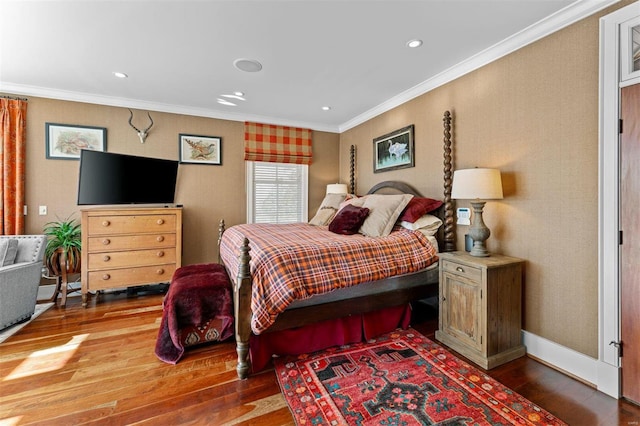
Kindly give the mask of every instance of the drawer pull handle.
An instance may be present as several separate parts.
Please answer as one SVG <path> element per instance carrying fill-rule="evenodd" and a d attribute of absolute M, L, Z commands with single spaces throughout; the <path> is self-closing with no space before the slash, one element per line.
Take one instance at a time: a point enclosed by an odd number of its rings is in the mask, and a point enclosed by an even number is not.
<path fill-rule="evenodd" d="M 110 244 L 110 240 L 108 239 L 104 239 L 102 243 L 104 244 L 102 245 L 108 245 Z"/>
<path fill-rule="evenodd" d="M 109 274 L 103 274 L 102 279 L 105 280 L 109 280 L 111 278 Z"/>
<path fill-rule="evenodd" d="M 165 270 L 161 268 L 157 270 L 157 274 L 159 275 L 163 275 L 165 271 L 163 271 Z"/>
<path fill-rule="evenodd" d="M 165 251 L 160 251 L 158 252 L 157 253 L 157 257 L 163 257 L 165 253 L 163 252 Z"/>
<path fill-rule="evenodd" d="M 456 271 L 460 272 L 464 272 L 464 269 L 462 267 L 458 266 L 456 269 Z"/>
<path fill-rule="evenodd" d="M 164 236 L 159 236 L 155 239 L 159 242 L 163 242 L 164 240 Z"/>
<path fill-rule="evenodd" d="M 165 223 L 164 219 L 158 219 L 157 222 L 158 225 L 161 225 Z"/>
<path fill-rule="evenodd" d="M 105 255 L 103 258 L 103 261 L 106 262 L 110 261 L 111 259 L 109 255 Z"/>
<path fill-rule="evenodd" d="M 110 221 L 106 220 L 105 219 L 102 223 L 102 225 L 106 227 L 110 225 L 111 224 Z"/>

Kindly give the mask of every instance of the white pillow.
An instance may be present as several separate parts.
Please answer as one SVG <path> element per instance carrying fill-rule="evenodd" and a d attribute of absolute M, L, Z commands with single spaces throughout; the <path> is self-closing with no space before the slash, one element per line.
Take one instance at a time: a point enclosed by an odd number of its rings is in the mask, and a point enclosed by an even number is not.
<path fill-rule="evenodd" d="M 407 229 L 414 230 L 420 230 L 423 234 L 428 235 L 434 236 L 443 222 L 437 217 L 432 215 L 426 214 L 421 217 L 414 223 L 403 221 L 399 222 L 401 226 Z"/>
<path fill-rule="evenodd" d="M 371 194 L 355 199 L 351 204 L 369 209 L 369 214 L 361 227 L 359 232 L 366 236 L 375 237 L 389 235 L 398 218 L 406 206 L 413 197 L 413 195 L 407 194 L 389 195 L 375 194 Z"/>
<path fill-rule="evenodd" d="M 339 208 L 341 203 L 344 201 L 347 196 L 346 194 L 327 194 L 323 200 L 316 214 L 309 222 L 310 224 L 318 226 L 327 226 L 331 221 L 335 215 Z"/>

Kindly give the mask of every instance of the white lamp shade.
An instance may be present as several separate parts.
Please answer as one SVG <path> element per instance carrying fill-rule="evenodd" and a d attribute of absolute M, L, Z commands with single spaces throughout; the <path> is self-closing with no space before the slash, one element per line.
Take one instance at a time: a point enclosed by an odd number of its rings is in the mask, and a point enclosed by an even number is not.
<path fill-rule="evenodd" d="M 499 199 L 503 199 L 503 194 L 500 171 L 498 169 L 480 168 L 472 169 L 454 170 L 451 198 L 456 199 L 466 199 L 470 200 L 477 199 L 484 200 Z"/>
<path fill-rule="evenodd" d="M 347 185 L 345 184 L 341 184 L 335 183 L 337 184 L 328 184 L 326 190 L 326 194 L 347 194 L 348 192 Z"/>

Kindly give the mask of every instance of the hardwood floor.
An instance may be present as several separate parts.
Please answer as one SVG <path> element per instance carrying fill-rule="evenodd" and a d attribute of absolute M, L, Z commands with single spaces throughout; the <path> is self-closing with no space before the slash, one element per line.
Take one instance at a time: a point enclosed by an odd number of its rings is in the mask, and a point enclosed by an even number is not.
<path fill-rule="evenodd" d="M 176 365 L 167 365 L 156 358 L 154 348 L 161 315 L 162 294 L 133 295 L 121 294 L 102 295 L 98 303 L 92 297 L 89 308 L 83 309 L 77 296 L 68 299 L 66 309 L 54 306 L 0 345 L 0 425 L 150 424 L 155 425 L 293 425 L 291 415 L 280 393 L 273 370 L 264 371 L 243 381 L 236 379 L 235 364 L 236 355 L 233 342 L 211 345 L 192 350 Z M 489 371 L 490 375 L 572 425 L 640 425 L 640 407 L 611 398 L 532 359 L 525 357 Z M 427 312 L 414 327 L 432 339 L 438 322 Z"/>

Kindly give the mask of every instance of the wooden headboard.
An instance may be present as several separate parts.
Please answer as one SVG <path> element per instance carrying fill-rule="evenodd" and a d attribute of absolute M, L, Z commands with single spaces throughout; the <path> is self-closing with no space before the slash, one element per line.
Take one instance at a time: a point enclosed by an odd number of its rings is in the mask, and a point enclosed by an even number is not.
<path fill-rule="evenodd" d="M 443 145 L 444 169 L 443 177 L 444 193 L 443 205 L 438 210 L 433 213 L 443 221 L 443 225 L 439 230 L 437 236 L 440 251 L 445 252 L 456 251 L 456 241 L 454 215 L 455 204 L 451 197 L 453 169 L 451 126 L 452 117 L 450 111 L 445 111 L 443 116 L 444 134 Z M 395 181 L 384 181 L 373 186 L 366 194 L 381 193 L 403 193 L 410 194 L 421 197 L 423 196 L 411 186 L 403 182 Z M 356 194 L 355 169 L 355 146 L 353 144 L 350 151 L 350 194 Z"/>

